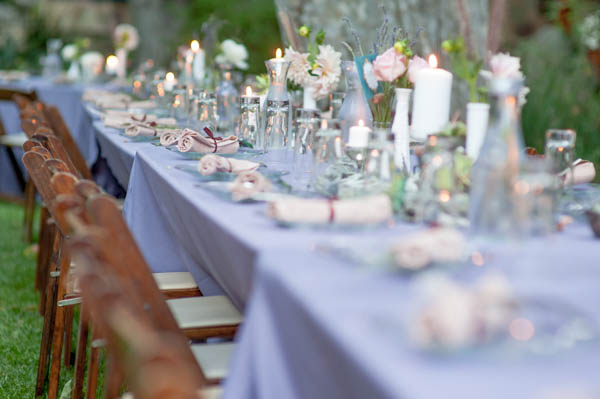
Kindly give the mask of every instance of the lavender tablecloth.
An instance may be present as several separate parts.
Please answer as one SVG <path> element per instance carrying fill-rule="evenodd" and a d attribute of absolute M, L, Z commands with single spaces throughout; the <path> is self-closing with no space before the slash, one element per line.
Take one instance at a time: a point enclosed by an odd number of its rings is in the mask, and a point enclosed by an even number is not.
<path fill-rule="evenodd" d="M 36 90 L 40 99 L 48 104 L 57 106 L 61 113 L 87 163 L 90 167 L 96 160 L 98 155 L 98 150 L 91 125 L 81 105 L 81 97 L 85 88 L 82 84 L 58 85 L 39 77 L 32 77 L 20 82 L 4 83 L 0 82 L 0 86 L 25 90 Z M 0 151 L 0 188 L 0 192 L 15 194 L 20 194 L 20 190 L 5 151 Z M 0 116 L 8 134 L 20 132 L 20 122 L 15 104 L 3 102 L 0 106 Z M 22 152 L 17 151 L 17 158 L 21 158 Z"/>
<path fill-rule="evenodd" d="M 225 386 L 225 398 L 522 398 L 526 399 L 575 398 L 596 398 L 600 393 L 600 380 L 596 377 L 600 362 L 600 343 L 598 339 L 581 343 L 570 349 L 550 350 L 553 344 L 535 339 L 545 331 L 538 326 L 531 343 L 521 343 L 509 339 L 485 349 L 452 354 L 422 352 L 410 344 L 405 331 L 415 302 L 415 277 L 392 272 L 376 272 L 313 252 L 276 250 L 265 252 L 258 260 L 257 274 L 228 379 Z M 489 264 L 482 267 L 473 266 L 461 272 L 471 278 L 490 272 L 500 272 L 507 276 L 518 297 L 529 301 L 536 300 L 548 305 L 548 311 L 566 313 L 565 324 L 579 313 L 599 332 L 600 274 L 600 244 L 593 239 L 587 226 L 580 225 L 548 240 L 533 242 L 519 248 L 500 247 Z"/>

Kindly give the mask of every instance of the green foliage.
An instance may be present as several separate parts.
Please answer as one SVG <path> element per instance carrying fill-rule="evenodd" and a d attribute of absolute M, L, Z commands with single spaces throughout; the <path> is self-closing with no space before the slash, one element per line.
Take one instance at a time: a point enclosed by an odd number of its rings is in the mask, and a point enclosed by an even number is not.
<path fill-rule="evenodd" d="M 189 42 L 193 36 L 200 37 L 200 26 L 212 16 L 219 18 L 225 21 L 220 30 L 219 39 L 231 38 L 245 45 L 249 53 L 249 73 L 259 74 L 265 72 L 264 60 L 273 57 L 275 49 L 281 46 L 279 29 L 276 14 L 275 5 L 272 0 L 234 0 L 230 1 L 214 0 L 192 0 L 185 6 L 178 6 L 175 11 L 179 16 L 178 20 L 183 22 L 178 38 L 179 44 Z"/>
<path fill-rule="evenodd" d="M 534 147 L 542 153 L 545 141 L 545 131 L 550 128 L 573 128 L 577 133 L 576 152 L 578 157 L 593 161 L 596 165 L 600 165 L 600 96 L 598 79 L 584 52 L 569 41 L 558 28 L 552 27 L 543 30 L 530 39 L 522 41 L 513 52 L 522 58 L 522 65 L 527 84 L 531 89 L 527 103 L 523 110 L 523 132 L 526 145 Z"/>
<path fill-rule="evenodd" d="M 443 50 L 449 55 L 452 65 L 454 73 L 468 84 L 470 92 L 470 102 L 479 102 L 486 101 L 486 92 L 484 87 L 479 87 L 478 82 L 479 74 L 483 65 L 483 61 L 476 56 L 470 55 L 462 37 L 460 37 L 455 40 L 447 40 L 442 43 Z"/>

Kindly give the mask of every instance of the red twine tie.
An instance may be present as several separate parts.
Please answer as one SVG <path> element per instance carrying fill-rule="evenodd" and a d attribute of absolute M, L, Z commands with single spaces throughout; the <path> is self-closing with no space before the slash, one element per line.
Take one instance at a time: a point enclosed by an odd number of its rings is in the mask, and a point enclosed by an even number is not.
<path fill-rule="evenodd" d="M 213 133 L 212 132 L 208 127 L 204 127 L 203 129 L 206 134 L 213 140 L 214 144 L 214 148 L 213 153 L 216 153 L 218 149 L 218 140 L 222 140 L 222 138 L 215 138 Z"/>

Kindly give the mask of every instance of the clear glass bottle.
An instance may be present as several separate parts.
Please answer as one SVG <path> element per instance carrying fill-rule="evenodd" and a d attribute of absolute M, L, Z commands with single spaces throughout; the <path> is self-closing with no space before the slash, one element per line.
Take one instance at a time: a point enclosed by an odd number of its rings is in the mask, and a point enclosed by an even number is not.
<path fill-rule="evenodd" d="M 473 234 L 488 237 L 510 238 L 520 231 L 520 222 L 516 204 L 517 199 L 515 183 L 519 174 L 519 168 L 525 156 L 521 128 L 520 112 L 518 106 L 518 95 L 522 85 L 522 79 L 509 79 L 503 78 L 491 80 L 489 89 L 492 108 L 491 112 L 489 126 L 478 158 L 471 170 L 471 185 L 469 211 L 470 229 Z"/>
<path fill-rule="evenodd" d="M 277 149 L 283 149 L 291 145 L 291 138 L 290 101 L 287 89 L 287 74 L 289 69 L 290 63 L 282 58 L 276 58 L 265 62 L 268 71 L 269 81 L 269 87 L 265 107 L 264 127 L 257 143 L 259 149 L 264 149 L 268 150 Z"/>
<path fill-rule="evenodd" d="M 60 57 L 58 53 L 62 45 L 62 41 L 59 39 L 49 39 L 47 42 L 47 56 L 44 58 L 42 75 L 46 78 L 53 79 L 59 76 L 62 71 L 62 62 Z"/>
<path fill-rule="evenodd" d="M 225 132 L 232 132 L 233 130 L 235 120 L 239 113 L 239 108 L 238 101 L 239 93 L 233 83 L 231 70 L 224 68 L 222 71 L 222 78 L 216 90 L 218 114 L 218 130 Z"/>
<path fill-rule="evenodd" d="M 344 73 L 346 85 L 346 94 L 337 117 L 341 121 L 342 127 L 342 136 L 344 143 L 348 142 L 349 131 L 350 127 L 358 125 L 358 122 L 362 120 L 365 126 L 371 127 L 373 122 L 372 114 L 363 92 L 355 61 L 342 61 L 342 69 Z"/>

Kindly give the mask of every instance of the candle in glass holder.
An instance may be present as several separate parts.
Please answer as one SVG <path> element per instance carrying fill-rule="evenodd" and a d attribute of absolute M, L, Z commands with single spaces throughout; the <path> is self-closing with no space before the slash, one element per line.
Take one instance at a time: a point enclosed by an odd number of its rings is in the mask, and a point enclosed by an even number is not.
<path fill-rule="evenodd" d="M 194 55 L 193 61 L 192 70 L 193 77 L 195 81 L 200 82 L 204 79 L 205 73 L 205 52 L 200 46 L 200 42 L 194 39 L 191 43 L 191 49 Z"/>
<path fill-rule="evenodd" d="M 418 141 L 424 141 L 429 134 L 437 133 L 449 123 L 452 82 L 453 77 L 451 73 L 438 67 L 438 61 L 436 56 L 432 54 L 429 58 L 430 68 L 425 68 L 418 72 L 415 79 L 411 133 L 412 138 Z"/>
<path fill-rule="evenodd" d="M 358 125 L 350 127 L 349 132 L 349 136 L 347 146 L 351 147 L 362 148 L 367 147 L 368 143 L 369 135 L 371 131 L 369 127 L 365 125 L 363 120 L 359 120 Z"/>
<path fill-rule="evenodd" d="M 119 60 L 116 56 L 111 54 L 107 57 L 106 62 L 106 67 L 105 69 L 107 74 L 111 75 L 115 75 L 118 71 L 119 65 Z"/>
<path fill-rule="evenodd" d="M 240 97 L 240 113 L 239 124 L 237 128 L 237 136 L 248 141 L 254 145 L 257 139 L 257 134 L 261 126 L 260 115 L 260 97 L 253 95 L 252 89 L 249 85 L 246 89 L 246 93 Z"/>
<path fill-rule="evenodd" d="M 172 91 L 174 87 L 177 83 L 175 76 L 172 72 L 168 72 L 165 77 L 163 87 L 165 91 Z"/>

